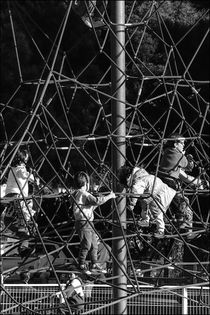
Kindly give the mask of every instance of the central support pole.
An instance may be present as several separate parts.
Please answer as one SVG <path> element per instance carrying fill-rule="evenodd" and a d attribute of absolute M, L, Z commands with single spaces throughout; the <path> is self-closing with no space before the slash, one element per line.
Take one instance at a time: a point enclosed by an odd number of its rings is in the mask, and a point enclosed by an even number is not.
<path fill-rule="evenodd" d="M 125 117 L 125 100 L 126 102 L 125 83 L 126 79 L 125 74 L 125 13 L 125 1 L 123 0 L 111 1 L 111 17 L 112 23 L 111 46 L 112 63 L 111 70 L 112 94 L 113 99 L 111 104 L 112 108 L 112 138 L 113 142 L 112 149 L 112 165 L 114 174 L 117 174 L 117 170 L 125 163 L 126 146 L 125 141 L 126 132 Z M 126 200 L 125 196 L 121 197 L 119 196 L 116 200 L 116 208 L 113 214 L 113 236 L 114 240 L 112 246 L 113 253 L 116 258 L 116 262 L 113 258 L 113 276 L 115 276 L 113 283 L 113 299 L 123 299 L 118 303 L 114 305 L 113 314 L 127 314 L 127 300 L 122 298 L 127 297 L 127 280 L 126 276 L 127 270 L 127 253 L 126 244 L 122 234 L 126 228 Z M 122 193 L 122 189 L 114 177 L 114 191 L 118 193 Z"/>

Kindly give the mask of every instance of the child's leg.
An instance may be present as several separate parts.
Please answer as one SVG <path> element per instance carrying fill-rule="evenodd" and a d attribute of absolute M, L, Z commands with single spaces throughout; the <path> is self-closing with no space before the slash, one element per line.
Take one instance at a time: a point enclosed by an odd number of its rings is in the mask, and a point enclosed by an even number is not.
<path fill-rule="evenodd" d="M 80 265 L 84 265 L 86 260 L 87 255 L 90 249 L 91 249 L 92 241 L 92 231 L 89 227 L 88 229 L 83 227 L 84 223 L 76 222 L 76 230 L 78 234 L 80 241 L 80 247 L 78 259 Z"/>
<path fill-rule="evenodd" d="M 33 219 L 34 215 L 36 212 L 37 211 L 33 210 L 33 203 L 32 199 L 28 199 L 30 200 L 24 200 L 20 201 L 20 204 L 21 208 L 19 211 L 19 218 L 20 222 L 18 231 L 21 233 L 28 235 L 31 234 L 35 234 L 36 232 L 36 226 L 37 226 Z"/>
<path fill-rule="evenodd" d="M 149 209 L 149 204 L 148 204 L 143 200 L 140 201 L 141 207 L 141 218 L 144 220 L 148 220 L 148 222 L 150 218 Z"/>
<path fill-rule="evenodd" d="M 158 233 L 164 233 L 165 229 L 165 225 L 163 217 L 163 213 L 159 213 L 156 218 L 155 220 L 157 228 Z"/>
<path fill-rule="evenodd" d="M 141 207 L 141 218 L 138 222 L 138 225 L 141 227 L 147 227 L 149 226 L 150 216 L 149 209 L 149 205 L 143 200 L 140 201 Z"/>
<path fill-rule="evenodd" d="M 7 231 L 9 230 L 15 233 L 18 231 L 19 223 L 18 215 L 17 214 L 16 199 L 14 199 L 14 200 L 10 202 L 4 211 L 3 216 L 5 231 Z M 10 193 L 12 194 L 8 194 L 4 197 L 13 198 L 18 198 L 18 194 Z"/>
<path fill-rule="evenodd" d="M 91 252 L 90 252 L 92 264 L 98 263 L 97 262 L 98 246 L 98 245 L 95 231 L 93 229 L 92 231 L 92 243 Z"/>
<path fill-rule="evenodd" d="M 32 220 L 32 218 L 34 215 L 36 211 L 33 210 L 33 203 L 32 199 L 28 199 L 25 203 L 24 199 L 22 202 L 21 200 L 21 207 L 24 219 L 26 223 Z"/>
<path fill-rule="evenodd" d="M 24 200 L 20 200 L 22 201 L 17 201 L 19 202 L 19 206 L 17 206 L 17 210 L 19 222 L 19 226 L 18 231 L 20 233 L 24 236 L 25 234 L 25 236 L 29 235 L 29 231 L 27 227 L 27 222 L 29 219 L 29 213 L 26 204 Z"/>
<path fill-rule="evenodd" d="M 179 193 L 177 193 L 172 202 L 174 206 L 173 212 L 174 210 L 175 217 L 177 221 L 177 225 L 178 229 L 185 229 L 189 231 L 190 232 L 192 231 L 193 223 L 193 211 L 190 209 L 189 204 L 189 199 L 183 195 L 183 192 Z"/>
<path fill-rule="evenodd" d="M 82 230 L 81 231 L 80 236 L 81 234 L 80 245 L 79 256 L 78 258 L 79 262 L 81 265 L 85 264 L 86 258 L 89 251 L 91 247 L 91 231 L 89 230 L 84 230 L 86 229 Z"/>
<path fill-rule="evenodd" d="M 188 231 L 192 232 L 193 222 L 193 213 L 189 206 L 189 199 L 187 197 L 183 197 L 185 198 L 182 198 L 179 206 L 181 214 L 182 212 L 183 214 L 183 228 L 187 229 Z M 182 226 L 179 227 L 182 228 Z"/>

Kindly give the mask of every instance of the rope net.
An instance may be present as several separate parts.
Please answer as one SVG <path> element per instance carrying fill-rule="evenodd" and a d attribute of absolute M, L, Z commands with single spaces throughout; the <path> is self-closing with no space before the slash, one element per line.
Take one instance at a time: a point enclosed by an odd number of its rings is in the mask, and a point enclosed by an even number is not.
<path fill-rule="evenodd" d="M 17 1 L 8 1 L 3 7 L 4 24 L 2 38 L 7 41 L 10 56 L 6 59 L 3 52 L 3 75 L 8 72 L 8 78 L 3 78 L 2 102 L 0 106 L 1 120 L 1 196 L 3 209 L 8 208 L 14 200 L 10 198 L 4 198 L 4 189 L 10 167 L 18 149 L 25 147 L 29 150 L 29 164 L 42 184 L 38 187 L 31 187 L 28 199 L 33 200 L 33 209 L 37 212 L 31 219 L 29 230 L 29 242 L 37 248 L 43 250 L 42 255 L 48 259 L 51 274 L 60 286 L 61 266 L 54 264 L 55 258 L 61 258 L 63 254 L 68 258 L 64 272 L 68 272 L 77 262 L 79 242 L 74 230 L 74 217 L 71 209 L 74 173 L 83 170 L 89 173 L 92 191 L 96 194 L 106 194 L 113 188 L 113 181 L 119 181 L 113 171 L 111 163 L 111 152 L 114 142 L 115 133 L 111 125 L 111 103 L 115 96 L 111 89 L 111 66 L 115 61 L 110 58 L 110 33 L 113 35 L 109 1 L 63 1 L 48 5 L 56 23 L 51 27 L 50 21 L 46 24 L 49 28 L 42 28 L 43 17 L 36 18 L 29 0 L 24 4 Z M 209 37 L 209 9 L 194 12 L 192 8 L 185 12 L 191 17 L 186 21 L 179 1 L 173 3 L 166 1 L 127 1 L 126 5 L 125 26 L 126 43 L 124 48 L 126 63 L 125 73 L 126 87 L 126 134 L 122 141 L 126 142 L 126 163 L 133 167 L 143 164 L 145 169 L 152 173 L 157 174 L 163 146 L 173 132 L 182 133 L 186 140 L 186 151 L 194 157 L 195 166 L 192 172 L 194 177 L 209 181 L 209 75 L 207 71 L 208 58 L 206 54 Z M 138 224 L 139 212 L 128 213 L 124 238 L 127 250 L 128 264 L 126 276 L 133 289 L 127 292 L 129 297 L 139 291 L 139 286 L 148 282 L 144 279 L 148 273 L 152 274 L 154 289 L 162 284 L 161 280 L 166 272 L 168 278 L 182 277 L 183 286 L 190 283 L 194 285 L 208 284 L 209 271 L 207 262 L 209 254 L 208 243 L 209 224 L 208 187 L 201 190 L 186 185 L 181 189 L 189 199 L 189 206 L 193 213 L 192 240 L 187 239 L 177 228 L 169 209 L 164 217 L 166 225 L 166 234 L 164 239 L 158 240 L 153 237 L 154 225 L 142 229 Z M 113 243 L 112 231 L 113 225 L 122 226 L 120 220 L 113 222 L 112 215 L 117 209 L 116 201 L 97 208 L 95 212 L 95 230 L 106 247 Z M 10 226 L 5 225 L 2 220 L 1 236 L 4 241 L 2 248 L 3 257 L 12 256 L 22 240 L 11 232 Z M 26 269 L 29 261 L 38 261 L 41 254 L 20 261 L 20 265 L 2 271 L 3 276 L 8 279 Z M 183 18 L 182 30 L 175 32 L 174 27 Z M 112 285 L 110 273 L 101 283 Z M 11 70 L 10 62 L 16 60 L 16 68 Z M 188 267 L 192 261 L 197 267 L 196 271 Z M 129 197 L 129 193 L 125 191 L 117 196 Z M 110 250 L 111 259 L 117 259 Z M 115 302 L 111 300 L 107 305 L 111 305 Z M 186 50 L 189 44 L 192 50 Z M 39 7 L 42 1 L 37 1 Z M 8 82 L 12 82 L 12 89 Z"/>

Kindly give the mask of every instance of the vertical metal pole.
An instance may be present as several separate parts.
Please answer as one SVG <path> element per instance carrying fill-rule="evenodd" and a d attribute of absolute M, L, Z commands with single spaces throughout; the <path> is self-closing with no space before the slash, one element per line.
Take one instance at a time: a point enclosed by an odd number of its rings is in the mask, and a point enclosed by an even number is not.
<path fill-rule="evenodd" d="M 183 288 L 182 291 L 182 313 L 183 315 L 187 315 L 188 313 L 188 295 L 187 288 Z"/>
<path fill-rule="evenodd" d="M 117 171 L 125 162 L 126 147 L 125 142 L 126 129 L 125 122 L 125 52 L 124 48 L 125 42 L 125 0 L 121 0 L 119 1 L 111 1 L 111 17 L 112 23 L 111 45 L 112 65 L 111 70 L 112 92 L 113 99 L 111 104 L 112 108 L 112 137 L 113 141 L 112 152 L 112 160 L 113 172 L 117 175 Z M 124 273 L 127 273 L 127 256 L 125 240 L 123 238 L 123 234 L 122 230 L 126 228 L 126 197 L 117 197 L 116 202 L 117 208 L 113 215 L 113 237 L 118 239 L 113 240 L 112 249 L 113 253 L 117 260 L 117 262 L 113 261 L 113 275 L 118 277 L 113 280 L 113 295 L 114 299 L 119 299 L 124 297 L 128 294 L 126 293 L 127 285 L 127 279 Z M 127 314 L 127 301 L 125 298 L 124 300 L 114 305 L 113 314 Z M 122 188 L 118 185 L 116 180 L 114 178 L 114 192 L 121 192 Z"/>

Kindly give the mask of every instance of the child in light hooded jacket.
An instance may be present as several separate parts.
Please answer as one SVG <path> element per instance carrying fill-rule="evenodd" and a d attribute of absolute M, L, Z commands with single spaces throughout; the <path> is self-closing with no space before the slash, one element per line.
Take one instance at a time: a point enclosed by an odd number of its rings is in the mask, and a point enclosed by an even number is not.
<path fill-rule="evenodd" d="M 176 193 L 176 191 L 167 185 L 163 183 L 161 179 L 150 174 L 143 168 L 137 167 L 132 168 L 123 166 L 119 171 L 119 180 L 121 184 L 128 188 L 131 195 L 129 198 L 129 208 L 132 212 L 139 198 L 142 194 L 148 194 L 148 198 L 146 195 L 140 199 L 141 209 L 142 209 L 141 214 L 142 218 L 139 223 L 140 226 L 149 226 L 149 222 L 152 217 L 155 222 L 157 227 L 157 231 L 155 234 L 156 237 L 160 237 L 164 235 L 165 227 L 164 216 L 170 204 Z"/>

